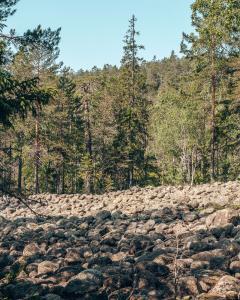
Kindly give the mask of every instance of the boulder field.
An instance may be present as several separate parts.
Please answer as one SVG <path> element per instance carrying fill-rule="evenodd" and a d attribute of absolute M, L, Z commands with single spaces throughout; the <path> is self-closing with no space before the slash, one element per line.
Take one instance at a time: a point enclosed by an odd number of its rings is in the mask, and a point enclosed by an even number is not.
<path fill-rule="evenodd" d="M 240 182 L 230 182 L 192 186 L 166 186 L 141 188 L 137 187 L 124 191 L 111 192 L 101 195 L 64 195 L 42 194 L 29 197 L 28 203 L 38 215 L 34 214 L 15 198 L 4 197 L 0 198 L 0 299 L 66 300 L 81 299 L 131 300 L 180 299 L 185 300 L 198 299 L 203 300 L 240 299 Z"/>

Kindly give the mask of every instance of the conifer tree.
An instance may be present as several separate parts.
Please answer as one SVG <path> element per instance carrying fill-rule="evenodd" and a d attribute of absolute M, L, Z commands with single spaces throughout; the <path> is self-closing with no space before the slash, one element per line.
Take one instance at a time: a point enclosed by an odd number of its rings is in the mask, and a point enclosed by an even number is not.
<path fill-rule="evenodd" d="M 237 0 L 196 0 L 192 5 L 192 23 L 196 32 L 188 35 L 184 33 L 182 45 L 182 52 L 184 53 L 190 58 L 194 59 L 198 62 L 196 71 L 207 79 L 206 80 L 205 84 L 209 86 L 210 110 L 211 145 L 211 178 L 215 179 L 217 174 L 216 169 L 217 131 L 217 125 L 216 121 L 217 107 L 220 95 L 220 90 L 222 83 L 222 78 L 228 73 L 229 69 L 228 63 L 230 58 L 239 55 L 240 51 L 239 45 L 240 41 L 239 31 L 240 27 L 239 15 L 240 11 L 240 2 Z"/>
<path fill-rule="evenodd" d="M 147 135 L 148 115 L 148 102 L 146 98 L 146 75 L 141 67 L 143 60 L 139 56 L 139 51 L 145 47 L 137 44 L 137 38 L 139 33 L 136 29 L 136 17 L 133 15 L 129 22 L 129 28 L 124 40 L 124 54 L 121 63 L 122 63 L 119 78 L 119 95 L 118 102 L 115 109 L 116 114 L 117 132 L 117 136 L 115 140 L 115 145 L 117 161 L 117 167 L 122 175 L 122 187 L 129 187 L 135 184 L 140 183 L 145 175 L 144 173 L 145 153 L 147 145 Z"/>
<path fill-rule="evenodd" d="M 60 28 L 54 31 L 49 28 L 47 29 L 42 29 L 40 25 L 33 30 L 29 30 L 24 34 L 22 46 L 21 51 L 24 52 L 32 68 L 32 76 L 38 77 L 38 86 L 41 87 L 44 78 L 48 77 L 52 72 L 56 71 L 59 66 L 55 63 L 59 55 L 59 50 L 58 45 L 60 41 Z M 41 151 L 40 140 L 41 111 L 39 106 L 36 107 L 35 126 L 35 193 L 39 193 L 40 191 L 39 175 Z"/>

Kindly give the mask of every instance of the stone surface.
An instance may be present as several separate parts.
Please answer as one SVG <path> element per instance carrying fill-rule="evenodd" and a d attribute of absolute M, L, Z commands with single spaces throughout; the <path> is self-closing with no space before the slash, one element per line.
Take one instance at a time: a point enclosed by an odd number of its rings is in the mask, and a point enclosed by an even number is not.
<path fill-rule="evenodd" d="M 240 292 L 240 226 L 239 222 L 240 182 L 229 182 L 202 185 L 193 187 L 185 186 L 174 187 L 168 186 L 141 188 L 137 187 L 124 191 L 110 192 L 103 195 L 52 195 L 44 194 L 31 196 L 28 204 L 41 215 L 37 217 L 15 199 L 0 198 L 0 299 L 38 299 L 42 300 L 117 299 L 156 299 L 171 300 L 175 298 L 179 299 L 237 299 Z"/>

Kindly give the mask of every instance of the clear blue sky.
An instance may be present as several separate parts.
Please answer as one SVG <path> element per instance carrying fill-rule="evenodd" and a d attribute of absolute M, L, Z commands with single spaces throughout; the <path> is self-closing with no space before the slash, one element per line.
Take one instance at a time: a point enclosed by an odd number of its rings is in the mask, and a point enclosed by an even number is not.
<path fill-rule="evenodd" d="M 171 50 L 175 50 L 178 54 L 182 33 L 183 31 L 187 32 L 191 31 L 191 13 L 190 6 L 193 0 L 67 0 L 20 0 L 17 6 L 17 11 L 15 15 L 9 19 L 8 24 L 10 28 L 15 28 L 19 34 L 23 33 L 26 29 L 33 28 L 40 24 L 44 27 L 50 27 L 54 29 L 58 27 L 62 28 L 62 38 L 60 46 L 61 52 L 60 58 L 66 65 L 71 67 L 76 71 L 80 69 L 89 69 L 95 66 L 101 67 L 106 63 L 115 65 L 119 65 L 122 54 L 122 41 L 125 33 L 128 27 L 128 20 L 134 13 L 138 20 L 137 27 L 141 34 L 139 40 L 146 48 L 142 55 L 145 59 L 151 60 L 155 54 L 159 59 L 170 55 Z"/>

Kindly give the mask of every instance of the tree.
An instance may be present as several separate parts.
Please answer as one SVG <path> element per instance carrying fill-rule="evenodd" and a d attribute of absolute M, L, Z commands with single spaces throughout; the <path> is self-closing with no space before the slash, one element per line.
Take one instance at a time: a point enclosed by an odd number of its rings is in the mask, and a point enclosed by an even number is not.
<path fill-rule="evenodd" d="M 121 63 L 122 63 L 119 78 L 119 86 L 118 97 L 115 109 L 115 115 L 117 127 L 117 135 L 114 143 L 116 152 L 117 163 L 117 167 L 122 175 L 123 182 L 121 183 L 122 187 L 129 187 L 138 183 L 140 184 L 145 175 L 144 171 L 145 153 L 147 146 L 148 105 L 148 101 L 146 98 L 146 76 L 144 71 L 141 67 L 143 60 L 138 55 L 139 50 L 143 49 L 143 46 L 137 44 L 136 38 L 140 34 L 136 30 L 136 20 L 135 16 L 132 16 L 127 33 L 124 40 L 124 54 Z"/>
<path fill-rule="evenodd" d="M 27 43 L 27 41 L 14 35 L 14 30 L 11 31 L 9 35 L 2 32 L 5 27 L 6 27 L 5 23 L 8 17 L 14 14 L 16 10 L 15 11 L 14 7 L 19 0 L 2 0 L 0 6 L 0 109 L 1 113 L 0 118 L 0 123 L 7 125 L 11 124 L 10 118 L 12 115 L 17 113 L 23 116 L 26 114 L 27 108 L 32 108 L 33 110 L 36 108 L 34 100 L 38 98 L 41 98 L 43 102 L 48 101 L 50 97 L 49 93 L 39 89 L 37 86 L 38 84 L 38 77 L 27 78 L 29 79 L 20 81 L 13 77 L 11 73 L 7 69 L 12 57 L 12 54 L 9 47 L 12 42 L 19 44 L 21 42 Z"/>
<path fill-rule="evenodd" d="M 77 126 L 81 121 L 77 112 L 77 107 L 80 99 L 76 94 L 76 85 L 69 70 L 65 68 L 57 79 L 57 92 L 54 100 L 44 110 L 42 118 L 43 127 L 45 128 L 43 138 L 46 150 L 46 152 L 43 163 L 43 169 L 45 170 L 43 173 L 45 180 L 45 190 L 60 193 L 64 193 L 71 190 L 75 193 L 76 170 L 79 158 L 79 152 L 81 152 L 81 146 L 82 140 L 78 137 L 82 135 L 78 130 Z M 52 117 L 54 114 L 54 120 Z"/>
<path fill-rule="evenodd" d="M 192 77 L 192 63 L 184 58 L 180 59 L 172 55 L 168 58 L 166 58 L 160 63 L 161 81 L 161 85 L 151 110 L 149 151 L 156 157 L 160 175 L 160 183 L 165 184 L 193 183 L 202 182 L 208 178 L 204 174 L 204 168 L 201 169 L 201 163 L 205 154 L 204 148 L 206 136 L 205 127 L 204 108 L 204 103 L 201 99 L 204 92 L 201 82 Z"/>
<path fill-rule="evenodd" d="M 40 88 L 43 84 L 43 80 L 50 76 L 58 69 L 59 65 L 56 64 L 56 60 L 59 55 L 59 50 L 58 45 L 60 41 L 60 28 L 53 32 L 50 28 L 46 29 L 42 29 L 40 25 L 36 29 L 32 30 L 28 30 L 23 37 L 23 42 L 20 51 L 24 53 L 26 59 L 31 66 L 32 70 L 32 74 L 31 75 L 36 77 L 39 79 L 38 84 Z M 40 141 L 40 127 L 41 111 L 38 105 L 36 109 L 35 124 L 35 194 L 40 192 L 39 176 L 40 162 L 41 158 Z"/>
<path fill-rule="evenodd" d="M 205 85 L 209 85 L 210 94 L 209 95 L 211 106 L 210 110 L 211 112 L 210 122 L 211 134 L 211 176 L 213 181 L 216 177 L 216 161 L 217 135 L 216 112 L 219 99 L 221 86 L 223 82 L 223 77 L 226 76 L 229 71 L 229 65 L 228 63 L 231 57 L 238 56 L 240 52 L 239 43 L 239 37 L 240 23 L 239 18 L 240 8 L 240 4 L 238 0 L 196 0 L 192 5 L 192 23 L 196 32 L 189 35 L 185 34 L 184 33 L 182 45 L 182 52 L 186 54 L 189 58 L 197 60 L 197 72 L 203 74 L 206 79 Z"/>
<path fill-rule="evenodd" d="M 15 0 L 2 0 L 0 6 L 0 112 L 1 110 L 0 119 L 0 126 L 12 126 L 13 123 L 12 116 L 17 115 L 25 118 L 27 113 L 30 109 L 34 113 L 37 107 L 41 107 L 41 104 L 48 102 L 51 97 L 51 93 L 49 91 L 41 89 L 38 85 L 38 78 L 34 76 L 30 78 L 20 80 L 13 75 L 9 68 L 9 66 L 12 60 L 13 55 L 11 51 L 11 45 L 14 41 L 14 46 L 19 46 L 21 42 L 27 43 L 27 41 L 22 38 L 15 36 L 14 29 L 9 34 L 5 34 L 2 30 L 6 27 L 5 23 L 8 17 L 15 13 L 14 5 L 19 1 Z M 12 157 L 12 147 L 11 143 L 8 151 L 5 146 L 2 148 L 11 153 L 11 159 Z M 1 165 L 1 171 L 5 172 L 6 168 L 6 165 Z M 5 189 L 4 179 L 2 180 L 1 189 Z M 18 184 L 19 190 L 21 183 L 20 178 Z"/>

